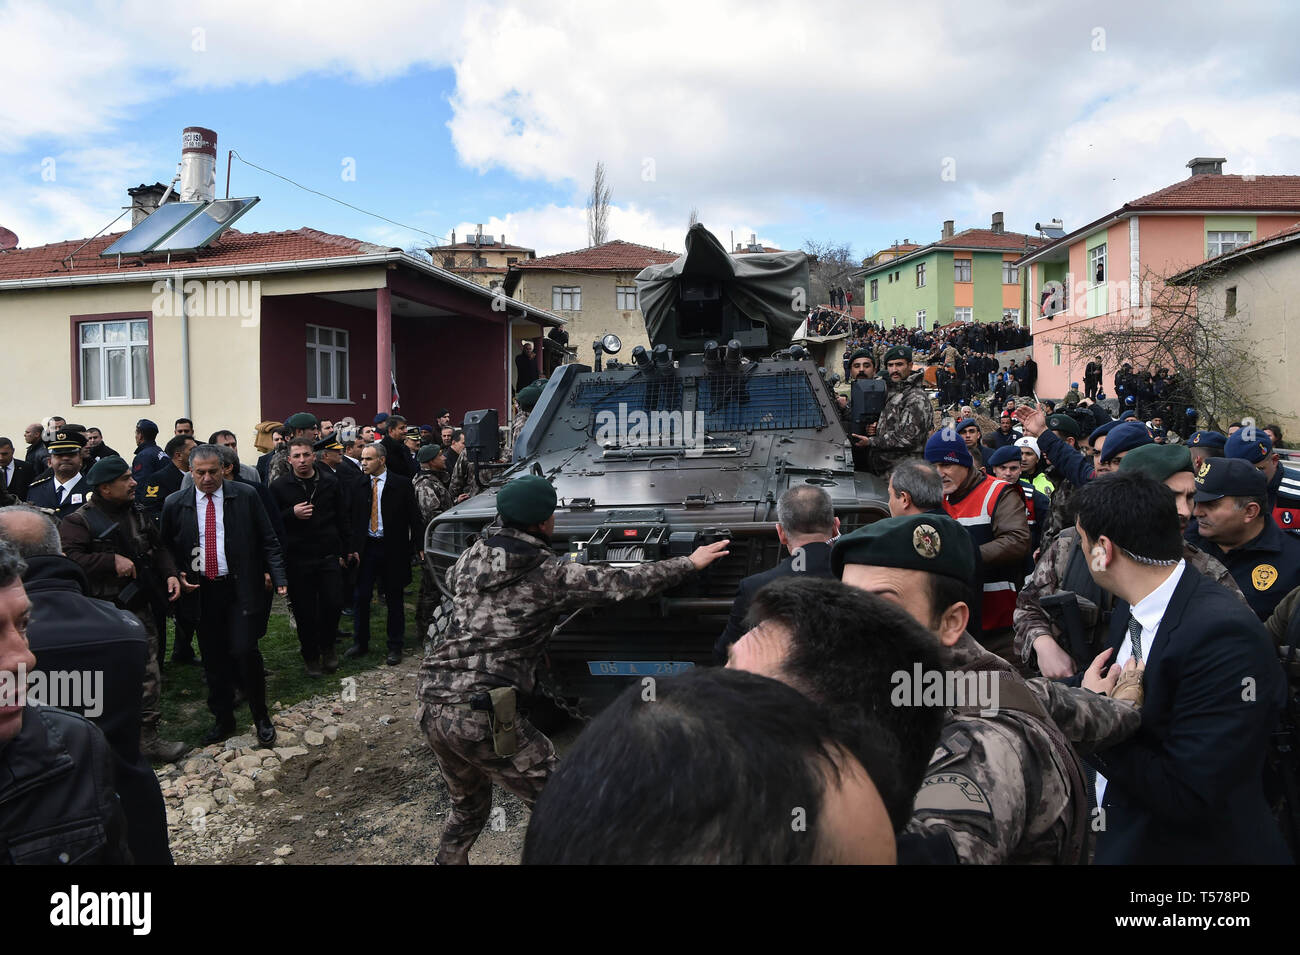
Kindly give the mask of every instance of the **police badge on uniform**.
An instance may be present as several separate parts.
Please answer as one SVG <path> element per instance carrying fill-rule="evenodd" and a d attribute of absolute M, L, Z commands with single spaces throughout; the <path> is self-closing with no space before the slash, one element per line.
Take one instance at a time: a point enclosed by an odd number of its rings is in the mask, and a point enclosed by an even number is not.
<path fill-rule="evenodd" d="M 913 530 L 913 545 L 917 554 L 929 560 L 939 555 L 941 548 L 941 538 L 936 528 L 928 524 L 920 524 Z"/>
<path fill-rule="evenodd" d="M 1195 479 L 1197 483 L 1203 483 L 1206 476 L 1210 470 L 1210 466 L 1209 459 L 1205 459 L 1200 465 L 1197 470 Z"/>
<path fill-rule="evenodd" d="M 1252 583 L 1256 590 L 1261 591 L 1265 591 L 1269 589 L 1278 578 L 1278 573 L 1275 567 L 1269 564 L 1262 564 L 1255 567 L 1251 573 L 1251 577 Z"/>

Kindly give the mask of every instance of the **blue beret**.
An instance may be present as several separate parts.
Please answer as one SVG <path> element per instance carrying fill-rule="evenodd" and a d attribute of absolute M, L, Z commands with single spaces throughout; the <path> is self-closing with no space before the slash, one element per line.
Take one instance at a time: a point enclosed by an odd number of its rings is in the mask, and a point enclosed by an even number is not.
<path fill-rule="evenodd" d="M 969 427 L 979 427 L 978 422 L 973 418 L 964 418 L 958 422 L 954 427 L 958 433 Z"/>
<path fill-rule="evenodd" d="M 1187 443 L 1189 447 L 1201 447 L 1224 450 L 1227 436 L 1218 431 L 1195 431 Z"/>
<path fill-rule="evenodd" d="M 1089 434 L 1088 439 L 1089 443 L 1095 443 L 1097 438 L 1108 435 L 1108 433 L 1121 423 L 1117 420 L 1113 420 L 1105 423 L 1096 428 Z"/>
<path fill-rule="evenodd" d="M 1107 437 L 1100 456 L 1100 461 L 1104 463 L 1116 455 L 1153 442 L 1152 437 L 1145 424 L 1139 421 L 1123 421 L 1110 431 Z"/>
<path fill-rule="evenodd" d="M 960 465 L 969 468 L 973 467 L 973 458 L 964 441 L 958 436 L 954 434 L 951 439 L 945 437 L 944 430 L 940 430 L 931 435 L 925 446 L 924 456 L 926 461 L 933 463 L 947 463 Z"/>
<path fill-rule="evenodd" d="M 1269 435 L 1260 428 L 1242 428 L 1227 437 L 1224 446 L 1224 457 L 1243 459 L 1253 464 L 1257 464 L 1273 453 L 1273 446 Z M 1248 430 L 1251 438 L 1247 439 Z"/>
<path fill-rule="evenodd" d="M 1014 445 L 1008 445 L 999 448 L 991 453 L 986 460 L 987 467 L 991 468 L 1015 461 L 1020 461 L 1020 448 Z"/>
<path fill-rule="evenodd" d="M 157 435 L 160 429 L 156 423 L 149 419 L 141 419 L 136 422 L 136 429 L 142 433 L 147 434 Z"/>

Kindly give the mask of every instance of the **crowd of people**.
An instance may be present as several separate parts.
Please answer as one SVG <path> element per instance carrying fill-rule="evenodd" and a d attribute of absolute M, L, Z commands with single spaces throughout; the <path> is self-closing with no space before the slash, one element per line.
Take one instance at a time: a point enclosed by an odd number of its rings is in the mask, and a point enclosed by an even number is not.
<path fill-rule="evenodd" d="M 471 545 L 448 572 L 449 625 L 419 666 L 417 721 L 436 758 L 453 802 L 436 861 L 462 864 L 490 815 L 492 785 L 503 785 L 533 807 L 524 862 L 1285 863 L 1297 849 L 1295 704 L 1300 636 L 1300 474 L 1279 459 L 1280 429 L 1250 424 L 1171 439 L 1153 402 L 1112 417 L 1101 402 L 1072 395 L 1061 410 L 1009 395 L 993 420 L 970 405 L 939 415 L 914 363 L 914 347 L 943 359 L 953 339 L 866 340 L 850 354 L 850 380 L 872 382 L 881 403 L 866 421 L 845 401 L 855 465 L 881 477 L 891 516 L 845 532 L 824 489 L 797 482 L 776 501 L 777 536 L 789 556 L 741 583 L 711 668 L 636 683 L 586 727 L 564 762 L 520 706 L 535 692 L 548 638 L 583 607 L 653 597 L 728 557 L 729 540 L 703 544 L 685 556 L 627 566 L 578 563 L 554 551 L 556 488 L 538 474 L 514 478 L 495 494 L 499 524 Z M 356 431 L 301 413 L 257 427 L 267 448 L 254 466 L 240 464 L 235 435 L 222 429 L 200 445 L 185 418 L 162 448 L 153 422 L 138 421 L 130 462 L 63 420 L 30 430 L 23 462 L 0 440 L 0 677 L 37 667 L 98 668 L 114 676 L 97 729 L 71 713 L 0 705 L 0 761 L 49 759 L 55 737 L 88 779 L 65 814 L 98 832 L 87 861 L 167 861 L 166 831 L 151 759 L 174 759 L 184 748 L 160 736 L 159 691 L 168 615 L 176 619 L 171 661 L 185 662 L 196 634 L 215 724 L 206 742 L 233 734 L 236 695 L 247 702 L 260 743 L 275 742 L 259 650 L 275 592 L 288 597 L 308 675 L 334 671 L 341 615 L 352 611 L 351 657 L 368 654 L 373 592 L 387 603 L 387 663 L 400 662 L 407 627 L 402 601 L 429 519 L 477 490 L 476 462 L 445 412 L 425 428 L 392 414 Z M 26 861 L 57 861 L 65 846 L 34 839 L 31 819 L 49 821 L 50 788 L 18 793 L 0 772 L 0 835 Z M 426 570 L 415 630 L 436 599 Z M 525 414 L 547 383 L 540 378 L 517 395 Z M 103 796 L 110 776 L 120 800 Z"/>
<path fill-rule="evenodd" d="M 104 831 L 97 858 L 109 859 L 123 847 L 138 862 L 169 862 L 162 798 L 150 762 L 175 762 L 189 747 L 164 735 L 161 699 L 164 666 L 201 665 L 214 724 L 202 742 L 218 742 L 237 732 L 236 709 L 247 703 L 259 745 L 273 746 L 277 737 L 267 704 L 266 671 L 258 645 L 268 628 L 275 595 L 286 599 L 308 678 L 337 670 L 340 641 L 350 641 L 342 657 L 369 655 L 371 608 L 377 591 L 386 608 L 386 663 L 397 665 L 410 635 L 403 598 L 417 563 L 422 575 L 413 636 L 420 648 L 440 596 L 422 558 L 425 530 L 437 514 L 479 492 L 478 465 L 499 459 L 500 447 L 467 447 L 465 433 L 442 408 L 431 425 L 410 425 L 400 414 L 379 414 L 370 426 L 321 420 L 306 411 L 259 424 L 253 432 L 259 455 L 254 464 L 240 462 L 237 434 L 223 427 L 201 441 L 190 418 L 177 418 L 165 439 L 155 421 L 139 419 L 126 456 L 105 444 L 102 431 L 54 416 L 24 429 L 25 453 L 20 457 L 12 439 L 0 436 L 0 590 L 7 588 L 7 656 L 1 651 L 0 697 L 23 682 L 20 672 L 108 675 L 104 698 L 75 705 L 92 717 L 107 742 L 62 715 L 21 719 L 21 706 L 0 698 L 0 725 L 9 722 L 22 746 L 0 732 L 0 760 L 49 743 L 51 732 L 82 739 L 88 770 L 102 771 L 96 760 L 111 759 L 123 817 Z M 522 420 L 545 384 L 544 379 L 517 395 Z M 14 834 L 0 812 L 0 844 L 14 846 Z"/>

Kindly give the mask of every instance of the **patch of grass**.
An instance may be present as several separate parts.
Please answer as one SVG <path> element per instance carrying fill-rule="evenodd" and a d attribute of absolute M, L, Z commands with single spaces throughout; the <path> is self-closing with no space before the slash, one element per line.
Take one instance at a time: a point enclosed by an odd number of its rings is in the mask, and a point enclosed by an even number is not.
<path fill-rule="evenodd" d="M 343 659 L 343 651 L 351 645 L 352 617 L 340 617 L 340 629 L 344 635 L 336 647 L 340 666 L 336 673 L 317 678 L 308 677 L 305 671 L 296 630 L 290 626 L 286 600 L 276 597 L 266 634 L 258 644 L 265 663 L 268 704 L 273 708 L 277 701 L 285 707 L 317 695 L 340 695 L 343 678 L 384 665 L 386 610 L 382 599 L 372 604 L 370 654 L 362 659 Z M 167 739 L 179 739 L 196 746 L 215 722 L 207 706 L 207 687 L 202 678 L 203 667 L 171 663 L 170 657 L 174 638 L 174 621 L 168 620 L 167 661 L 164 665 L 161 706 L 163 718 L 160 734 Z M 408 589 L 406 597 L 407 645 L 414 639 L 415 597 L 416 585 Z M 235 709 L 236 730 L 243 734 L 252 723 L 252 715 L 246 703 Z"/>

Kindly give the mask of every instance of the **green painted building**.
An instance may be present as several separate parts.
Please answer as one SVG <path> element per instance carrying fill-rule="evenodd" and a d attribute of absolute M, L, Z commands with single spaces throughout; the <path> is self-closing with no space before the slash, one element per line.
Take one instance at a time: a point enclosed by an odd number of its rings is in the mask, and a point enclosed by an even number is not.
<path fill-rule="evenodd" d="M 954 235 L 951 220 L 945 223 L 940 241 L 890 257 L 879 253 L 872 264 L 857 274 L 863 283 L 865 319 L 887 328 L 900 327 L 931 329 L 958 321 L 997 322 L 1010 316 L 1023 324 L 1027 320 L 1024 284 L 1014 261 L 1048 242 L 1046 238 L 1004 231 L 1001 213 L 997 213 L 989 229 L 968 229 Z"/>

